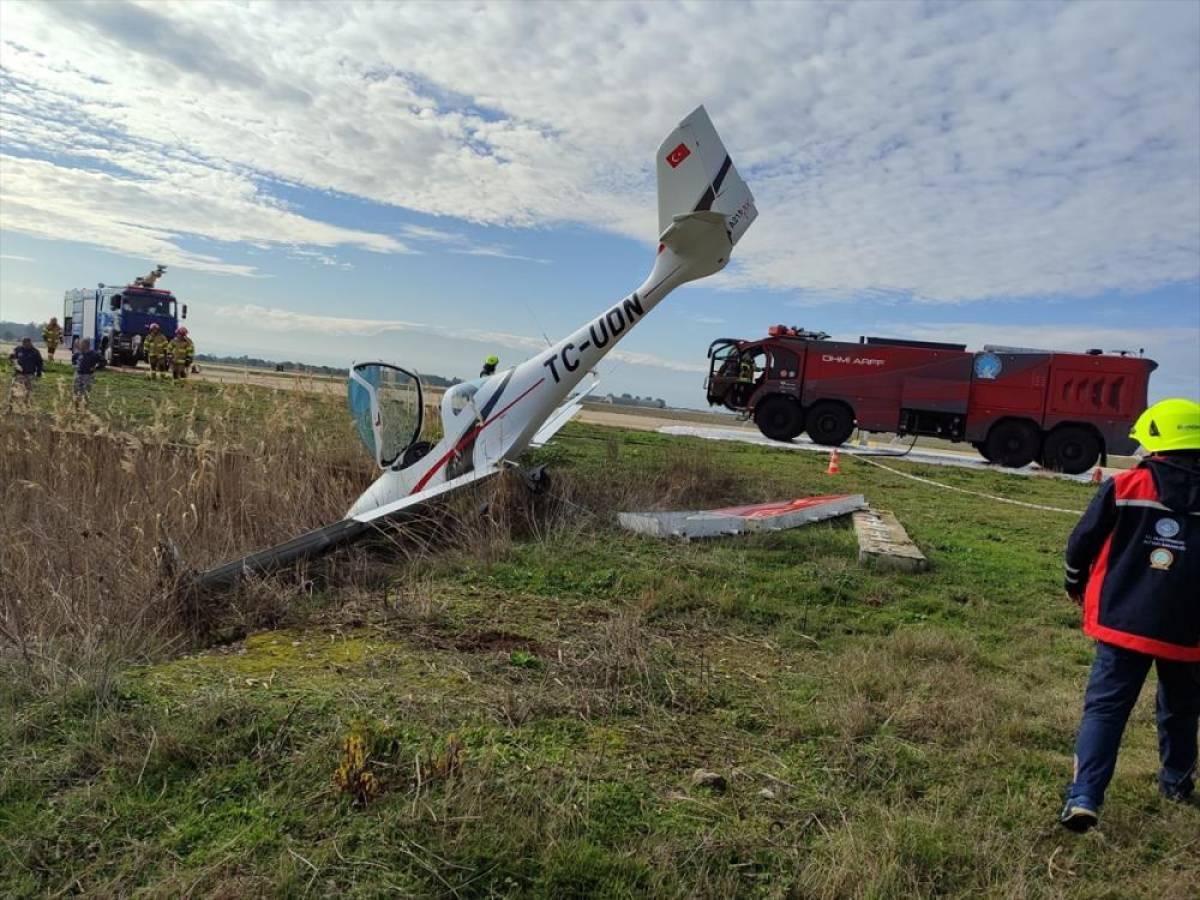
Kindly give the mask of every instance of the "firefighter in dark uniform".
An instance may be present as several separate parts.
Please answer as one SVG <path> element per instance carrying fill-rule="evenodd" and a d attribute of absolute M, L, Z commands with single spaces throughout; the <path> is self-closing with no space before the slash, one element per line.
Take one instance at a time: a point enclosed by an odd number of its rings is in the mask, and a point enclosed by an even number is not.
<path fill-rule="evenodd" d="M 485 360 L 482 368 L 479 377 L 489 377 L 495 373 L 500 359 L 494 355 L 490 355 Z"/>
<path fill-rule="evenodd" d="M 9 357 L 15 368 L 12 382 L 9 389 L 6 407 L 10 409 L 15 405 L 16 387 L 22 387 L 22 399 L 27 408 L 32 409 L 32 399 L 35 380 L 43 377 L 44 365 L 41 353 L 34 347 L 31 338 L 25 337 L 19 346 L 10 353 Z"/>
<path fill-rule="evenodd" d="M 1139 417 L 1131 434 L 1151 455 L 1133 469 L 1116 474 L 1100 488 L 1069 539 L 1065 558 L 1067 594 L 1083 608 L 1083 631 L 1097 640 L 1095 657 L 1085 695 L 1083 716 L 1075 747 L 1075 771 L 1059 821 L 1070 830 L 1082 832 L 1095 825 L 1113 772 L 1124 727 L 1152 664 L 1158 670 L 1157 719 L 1161 766 L 1158 783 L 1164 796 L 1180 802 L 1192 799 L 1196 774 L 1200 696 L 1200 403 L 1174 398 L 1153 405 Z"/>

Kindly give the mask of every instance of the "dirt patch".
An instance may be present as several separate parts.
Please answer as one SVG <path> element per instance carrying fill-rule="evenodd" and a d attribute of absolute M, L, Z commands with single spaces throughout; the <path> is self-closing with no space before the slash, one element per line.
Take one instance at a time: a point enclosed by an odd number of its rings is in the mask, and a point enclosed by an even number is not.
<path fill-rule="evenodd" d="M 540 643 L 532 639 L 501 631 L 483 631 L 463 634 L 452 641 L 453 648 L 461 652 L 510 652 L 514 650 L 523 650 L 537 654 L 541 653 L 543 649 Z"/>

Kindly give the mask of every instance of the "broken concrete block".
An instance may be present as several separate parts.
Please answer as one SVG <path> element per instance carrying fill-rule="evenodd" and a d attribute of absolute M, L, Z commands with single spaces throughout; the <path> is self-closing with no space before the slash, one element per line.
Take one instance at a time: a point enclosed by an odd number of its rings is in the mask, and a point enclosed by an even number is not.
<path fill-rule="evenodd" d="M 870 508 L 854 512 L 853 522 L 859 545 L 859 561 L 883 568 L 907 571 L 922 571 L 928 567 L 928 561 L 908 536 L 904 528 L 891 512 Z"/>

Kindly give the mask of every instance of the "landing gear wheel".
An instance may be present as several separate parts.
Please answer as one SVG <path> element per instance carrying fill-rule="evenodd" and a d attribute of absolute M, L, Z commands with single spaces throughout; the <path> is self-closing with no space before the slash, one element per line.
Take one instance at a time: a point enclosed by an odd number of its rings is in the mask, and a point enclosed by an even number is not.
<path fill-rule="evenodd" d="M 1081 474 L 1095 466 L 1099 458 L 1101 449 L 1099 441 L 1089 429 L 1079 426 L 1063 426 L 1054 430 L 1045 440 L 1041 461 L 1046 468 L 1070 474 Z"/>
<path fill-rule="evenodd" d="M 1037 458 L 1040 447 L 1040 435 L 1032 423 L 1014 420 L 999 422 L 989 432 L 983 453 L 991 461 L 1005 467 L 1016 468 L 1024 467 Z"/>
<path fill-rule="evenodd" d="M 545 465 L 541 465 L 534 468 L 520 471 L 528 491 L 536 497 L 549 491 L 551 484 L 551 477 L 547 471 Z"/>
<path fill-rule="evenodd" d="M 825 446 L 837 446 L 843 444 L 852 434 L 855 424 L 853 412 L 844 404 L 834 401 L 820 401 L 810 408 L 807 415 L 807 433 L 813 442 Z"/>
<path fill-rule="evenodd" d="M 784 396 L 776 396 L 767 398 L 757 406 L 754 416 L 756 424 L 764 436 L 777 441 L 790 441 L 802 431 L 804 426 L 803 411 L 797 402 Z"/>

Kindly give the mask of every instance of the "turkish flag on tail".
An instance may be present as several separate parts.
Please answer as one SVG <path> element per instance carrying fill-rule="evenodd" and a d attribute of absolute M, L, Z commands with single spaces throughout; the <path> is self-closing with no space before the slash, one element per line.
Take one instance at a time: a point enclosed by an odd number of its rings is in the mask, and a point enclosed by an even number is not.
<path fill-rule="evenodd" d="M 666 161 L 672 168 L 676 168 L 680 164 L 691 154 L 686 144 L 681 142 L 667 155 Z"/>

